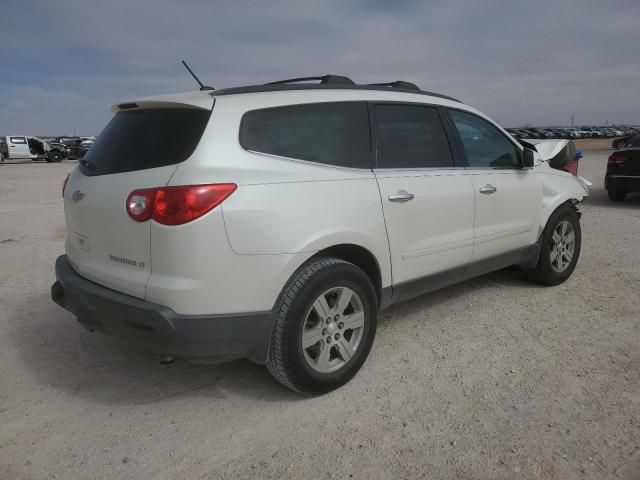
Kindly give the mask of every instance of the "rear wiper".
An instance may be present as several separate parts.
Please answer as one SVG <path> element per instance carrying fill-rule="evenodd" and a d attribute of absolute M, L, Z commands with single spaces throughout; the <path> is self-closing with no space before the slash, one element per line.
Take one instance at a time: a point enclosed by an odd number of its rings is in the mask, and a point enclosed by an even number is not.
<path fill-rule="evenodd" d="M 94 170 L 96 169 L 96 165 L 86 160 L 80 160 L 80 164 L 86 167 L 90 170 Z"/>

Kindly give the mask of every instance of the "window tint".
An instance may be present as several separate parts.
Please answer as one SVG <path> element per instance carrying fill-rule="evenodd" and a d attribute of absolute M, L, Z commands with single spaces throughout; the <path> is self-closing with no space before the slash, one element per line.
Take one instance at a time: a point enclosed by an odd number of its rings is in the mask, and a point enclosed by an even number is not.
<path fill-rule="evenodd" d="M 354 168 L 371 168 L 370 137 L 367 105 L 363 102 L 325 103 L 288 106 L 251 111 L 244 115 L 241 127 L 240 140 L 242 146 L 248 150 L 292 158 Z"/>
<path fill-rule="evenodd" d="M 10 142 L 16 144 L 25 144 L 25 138 L 23 137 L 10 137 Z"/>
<path fill-rule="evenodd" d="M 515 145 L 510 142 L 504 134 L 488 122 L 476 116 L 451 109 L 450 114 L 462 141 L 470 167 L 518 168 L 522 166 Z"/>
<path fill-rule="evenodd" d="M 381 168 L 416 168 L 449 167 L 453 166 L 453 161 L 449 145 L 444 128 L 436 108 L 419 106 L 390 104 L 391 105 L 377 105 L 375 109 L 380 141 L 377 166 Z"/>
<path fill-rule="evenodd" d="M 118 112 L 106 126 L 84 157 L 80 167 L 84 175 L 99 175 L 128 172 L 165 166 L 179 163 L 189 158 L 197 146 L 212 111 L 192 108 L 181 108 L 179 109 L 153 109 L 124 111 Z"/>

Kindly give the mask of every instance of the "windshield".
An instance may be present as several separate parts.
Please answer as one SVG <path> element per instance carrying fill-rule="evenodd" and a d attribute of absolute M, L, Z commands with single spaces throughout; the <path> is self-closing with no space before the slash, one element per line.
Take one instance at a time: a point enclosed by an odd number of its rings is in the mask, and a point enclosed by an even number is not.
<path fill-rule="evenodd" d="M 632 137 L 631 137 L 626 144 L 626 146 L 635 147 L 640 147 L 640 135 L 636 135 Z"/>

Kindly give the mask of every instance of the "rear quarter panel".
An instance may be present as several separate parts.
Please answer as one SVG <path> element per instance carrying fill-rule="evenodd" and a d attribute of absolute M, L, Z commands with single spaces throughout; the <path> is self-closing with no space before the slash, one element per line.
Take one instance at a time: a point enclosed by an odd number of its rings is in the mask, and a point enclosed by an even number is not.
<path fill-rule="evenodd" d="M 153 260 L 153 272 L 147 284 L 147 300 L 168 306 L 180 314 L 188 315 L 263 312 L 271 309 L 283 286 L 299 265 L 309 258 L 311 254 L 263 255 L 238 255 L 231 250 L 225 231 L 222 212 L 219 208 L 196 220 L 181 226 L 165 226 L 151 221 L 151 253 Z"/>
<path fill-rule="evenodd" d="M 386 230 L 377 182 L 371 170 L 336 167 L 247 151 L 242 148 L 239 141 L 239 129 L 242 116 L 247 110 L 285 104 L 280 97 L 270 101 L 253 96 L 250 105 L 246 105 L 239 99 L 217 98 L 212 116 L 198 148 L 198 155 L 179 165 L 168 185 L 234 182 L 239 187 L 216 211 L 220 211 L 230 255 L 227 275 L 235 275 L 234 262 L 243 267 L 244 274 L 252 276 L 249 282 L 258 282 L 257 288 L 272 290 L 271 308 L 288 277 L 307 259 L 320 250 L 340 244 L 353 244 L 365 248 L 375 256 L 380 267 L 382 286 L 391 285 L 391 268 Z M 293 95 L 287 95 L 289 104 L 303 103 Z M 199 239 L 193 249 L 204 248 Z M 152 231 L 152 243 L 154 251 L 157 243 Z M 269 304 L 265 299 L 260 305 Z M 271 271 L 277 272 L 275 279 Z"/>

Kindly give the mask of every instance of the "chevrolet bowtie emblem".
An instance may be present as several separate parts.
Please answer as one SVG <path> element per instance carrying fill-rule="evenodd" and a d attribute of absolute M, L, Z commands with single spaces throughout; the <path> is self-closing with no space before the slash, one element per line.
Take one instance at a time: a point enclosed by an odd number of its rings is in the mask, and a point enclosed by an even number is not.
<path fill-rule="evenodd" d="M 75 190 L 71 196 L 72 201 L 75 203 L 79 202 L 84 198 L 85 194 L 82 192 L 78 190 Z"/>

